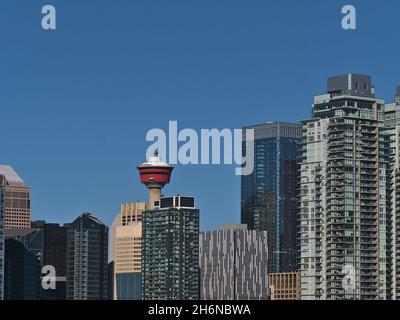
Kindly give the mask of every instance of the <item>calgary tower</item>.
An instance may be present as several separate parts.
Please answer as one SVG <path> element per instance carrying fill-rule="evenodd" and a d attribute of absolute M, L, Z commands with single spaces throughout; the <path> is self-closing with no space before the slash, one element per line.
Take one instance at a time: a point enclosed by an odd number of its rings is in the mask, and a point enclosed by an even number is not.
<path fill-rule="evenodd" d="M 137 167 L 139 171 L 141 183 L 143 183 L 149 190 L 149 199 L 147 207 L 148 211 L 149 210 L 153 209 L 155 202 L 160 200 L 161 194 L 161 190 L 164 186 L 170 182 L 170 178 L 173 168 L 173 167 L 168 164 L 160 159 L 156 150 L 154 155 L 148 159 L 148 161 L 142 164 Z"/>

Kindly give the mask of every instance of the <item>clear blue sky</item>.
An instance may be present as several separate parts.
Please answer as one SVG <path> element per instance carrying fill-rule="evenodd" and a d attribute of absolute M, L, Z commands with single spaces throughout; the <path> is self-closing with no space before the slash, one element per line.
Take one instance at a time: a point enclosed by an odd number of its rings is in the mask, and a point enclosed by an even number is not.
<path fill-rule="evenodd" d="M 110 225 L 122 202 L 148 199 L 146 189 L 139 183 L 136 165 L 143 162 L 148 144 L 145 140 L 146 131 L 154 127 L 166 128 L 169 120 L 177 120 L 181 128 L 239 128 L 246 125 L 270 121 L 295 121 L 309 117 L 313 96 L 325 92 L 325 77 L 349 72 L 371 74 L 379 97 L 392 101 L 396 85 L 400 84 L 400 51 L 398 14 L 400 10 L 399 0 L 371 1 L 332 1 L 300 0 L 292 1 L 240 0 L 141 0 L 63 0 L 1 0 L 0 8 L 0 163 L 12 165 L 32 189 L 33 218 L 57 222 L 70 222 L 83 211 L 90 211 Z M 240 222 L 240 178 L 234 175 L 234 166 L 177 166 L 165 194 L 181 193 L 196 196 L 201 213 L 201 229 L 214 228 L 223 223 Z M 341 27 L 341 7 L 349 3 L 355 5 L 358 14 L 356 31 L 344 31 Z M 57 31 L 41 30 L 41 7 L 46 4 L 54 4 L 57 10 Z"/>

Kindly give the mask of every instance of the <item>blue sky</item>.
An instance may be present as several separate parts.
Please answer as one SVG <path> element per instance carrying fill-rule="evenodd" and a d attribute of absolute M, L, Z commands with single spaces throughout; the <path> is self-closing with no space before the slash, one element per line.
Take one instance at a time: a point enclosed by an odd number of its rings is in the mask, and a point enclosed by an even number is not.
<path fill-rule="evenodd" d="M 148 144 L 145 140 L 146 132 L 153 128 L 168 128 L 168 120 L 177 120 L 180 128 L 239 128 L 246 125 L 271 121 L 295 121 L 309 117 L 313 96 L 325 92 L 326 77 L 349 72 L 372 74 L 378 96 L 392 102 L 396 85 L 400 84 L 400 52 L 398 15 L 400 4 L 397 0 L 373 1 L 329 1 L 183 0 L 156 1 L 118 0 L 62 0 L 5 0 L 0 2 L 0 163 L 12 165 L 32 189 L 32 213 L 34 219 L 45 219 L 51 222 L 70 222 L 83 211 L 91 211 L 107 224 L 111 223 L 122 202 L 147 199 L 147 190 L 139 183 L 136 165 L 143 162 Z M 223 223 L 240 222 L 240 178 L 235 175 L 234 166 L 221 166 L 177 166 L 164 193 L 196 195 L 201 213 L 201 229 L 212 229 Z M 341 7 L 350 3 L 357 8 L 357 31 L 344 31 L 341 27 Z M 55 5 L 57 10 L 57 31 L 41 30 L 41 7 L 46 4 Z"/>

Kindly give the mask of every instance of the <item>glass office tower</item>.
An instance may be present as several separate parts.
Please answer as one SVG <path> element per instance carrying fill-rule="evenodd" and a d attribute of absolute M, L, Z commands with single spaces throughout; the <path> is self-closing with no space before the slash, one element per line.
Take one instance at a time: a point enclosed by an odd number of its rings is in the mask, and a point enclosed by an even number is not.
<path fill-rule="evenodd" d="M 269 272 L 287 272 L 296 270 L 296 246 L 297 192 L 297 161 L 299 144 L 301 137 L 301 124 L 289 123 L 268 123 L 246 127 L 242 129 L 254 129 L 255 138 L 254 147 L 254 172 L 250 175 L 241 177 L 241 224 L 247 224 L 250 230 L 260 230 L 267 231 L 269 253 L 268 268 Z M 243 153 L 247 145 L 243 142 Z"/>
<path fill-rule="evenodd" d="M 66 266 L 67 262 L 66 258 L 67 250 L 67 227 L 54 223 L 47 223 L 41 220 L 31 222 L 31 227 L 34 229 L 41 229 L 43 232 L 43 265 L 50 265 L 54 267 L 56 272 L 56 289 L 44 290 L 43 299 L 48 300 L 66 300 Z"/>
<path fill-rule="evenodd" d="M 6 230 L 5 239 L 5 272 L 4 295 L 4 299 L 9 300 L 39 300 L 43 298 L 43 291 L 41 285 L 41 270 L 43 259 L 43 229 L 30 228 L 28 229 L 12 229 Z"/>
<path fill-rule="evenodd" d="M 108 288 L 108 265 L 107 261 L 108 251 L 108 227 L 95 217 L 89 213 L 84 213 L 72 223 L 68 225 L 67 236 L 67 300 L 107 300 L 109 295 Z"/>

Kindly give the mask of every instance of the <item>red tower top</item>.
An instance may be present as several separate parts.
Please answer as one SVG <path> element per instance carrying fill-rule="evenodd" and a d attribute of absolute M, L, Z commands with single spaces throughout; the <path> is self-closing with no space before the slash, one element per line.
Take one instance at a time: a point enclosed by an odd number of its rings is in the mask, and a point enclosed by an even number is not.
<path fill-rule="evenodd" d="M 145 184 L 149 188 L 161 188 L 170 182 L 170 178 L 173 168 L 173 167 L 168 164 L 160 159 L 157 150 L 153 156 L 148 159 L 148 161 L 138 166 L 138 171 L 139 169 L 141 183 Z"/>

